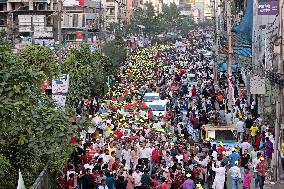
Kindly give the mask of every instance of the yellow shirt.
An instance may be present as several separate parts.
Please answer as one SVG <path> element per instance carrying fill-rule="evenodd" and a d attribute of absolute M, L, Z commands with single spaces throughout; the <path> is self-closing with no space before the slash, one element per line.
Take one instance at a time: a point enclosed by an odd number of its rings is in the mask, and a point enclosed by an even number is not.
<path fill-rule="evenodd" d="M 252 137 L 256 136 L 259 129 L 258 126 L 252 126 L 250 130 L 251 130 L 251 136 L 254 136 Z"/>

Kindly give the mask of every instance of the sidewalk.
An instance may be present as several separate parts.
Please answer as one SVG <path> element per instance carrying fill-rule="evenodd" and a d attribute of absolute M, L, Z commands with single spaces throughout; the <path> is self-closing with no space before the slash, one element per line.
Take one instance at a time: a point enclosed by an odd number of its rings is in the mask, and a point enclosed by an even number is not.
<path fill-rule="evenodd" d="M 277 189 L 275 188 L 280 189 L 284 188 L 284 173 L 283 171 L 280 175 L 280 181 L 276 183 L 272 182 L 265 184 L 265 185 L 264 189 Z"/>

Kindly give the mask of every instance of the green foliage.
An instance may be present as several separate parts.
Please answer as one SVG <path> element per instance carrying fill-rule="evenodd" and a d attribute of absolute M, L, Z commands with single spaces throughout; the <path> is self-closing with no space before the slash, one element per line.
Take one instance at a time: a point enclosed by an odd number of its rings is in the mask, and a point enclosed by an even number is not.
<path fill-rule="evenodd" d="M 9 174 L 4 176 L 9 178 L 12 182 L 4 181 L 3 186 L 9 188 L 15 188 L 18 169 L 22 171 L 25 182 L 27 186 L 32 184 L 43 167 L 51 158 L 57 154 L 62 154 L 70 143 L 72 135 L 77 128 L 71 125 L 69 119 L 70 115 L 68 109 L 64 112 L 56 110 L 53 102 L 42 93 L 39 86 L 45 80 L 46 75 L 35 66 L 36 62 L 32 65 L 24 59 L 18 55 L 2 49 L 0 52 L 1 61 L 0 62 L 0 115 L 1 119 L 0 136 L 0 152 L 6 159 L 6 165 L 11 165 L 11 167 L 8 166 Z M 2 176 L 0 180 L 5 180 Z"/>
<path fill-rule="evenodd" d="M 121 36 L 116 36 L 114 40 L 106 43 L 103 49 L 104 54 L 107 58 L 108 56 L 112 62 L 112 65 L 108 65 L 108 67 L 115 66 L 113 67 L 117 67 L 126 60 L 127 56 L 127 50 L 125 46 L 126 46 Z M 115 73 L 111 73 L 108 75 L 113 74 Z M 113 68 L 112 71 L 115 71 Z M 105 61 L 106 63 L 108 62 L 106 61 Z"/>
<path fill-rule="evenodd" d="M 114 73 L 118 66 L 117 64 L 116 64 L 107 57 L 101 55 L 97 53 L 92 53 L 87 46 L 83 46 L 77 49 L 73 49 L 69 55 L 62 64 L 62 69 L 63 73 L 68 73 L 70 76 L 70 84 L 69 88 L 70 88 L 67 98 L 67 102 L 70 107 L 74 107 L 77 102 L 84 96 L 89 97 L 96 95 L 104 95 L 104 86 L 107 80 L 108 76 Z"/>
<path fill-rule="evenodd" d="M 192 16 L 182 16 L 179 9 L 177 5 L 172 3 L 168 5 L 163 4 L 161 13 L 155 13 L 154 6 L 150 3 L 145 3 L 145 9 L 139 9 L 134 11 L 133 18 L 130 23 L 127 24 L 123 27 L 125 36 L 129 34 L 137 34 L 142 33 L 146 35 L 151 36 L 157 35 L 167 31 L 168 32 L 181 32 L 182 34 L 186 34 L 195 27 L 195 24 Z M 139 26 L 143 26 L 146 28 L 139 28 Z"/>
<path fill-rule="evenodd" d="M 58 74 L 58 67 L 56 63 L 56 59 L 55 55 L 49 47 L 41 46 L 31 45 L 21 50 L 21 55 L 32 67 L 44 72 L 45 75 L 50 79 L 54 76 Z"/>

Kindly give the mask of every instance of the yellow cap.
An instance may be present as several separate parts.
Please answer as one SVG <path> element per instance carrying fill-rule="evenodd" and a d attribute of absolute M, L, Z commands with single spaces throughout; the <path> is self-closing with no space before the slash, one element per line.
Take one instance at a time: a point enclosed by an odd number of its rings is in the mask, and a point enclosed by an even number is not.
<path fill-rule="evenodd" d="M 260 160 L 263 161 L 264 161 L 264 157 L 260 157 Z"/>

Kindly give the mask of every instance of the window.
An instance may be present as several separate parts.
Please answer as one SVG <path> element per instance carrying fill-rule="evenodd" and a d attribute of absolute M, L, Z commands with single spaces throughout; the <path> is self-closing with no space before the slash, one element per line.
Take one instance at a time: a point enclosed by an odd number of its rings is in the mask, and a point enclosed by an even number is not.
<path fill-rule="evenodd" d="M 4 11 L 4 3 L 0 3 L 0 11 Z"/>

